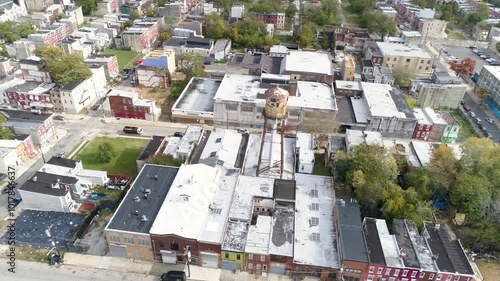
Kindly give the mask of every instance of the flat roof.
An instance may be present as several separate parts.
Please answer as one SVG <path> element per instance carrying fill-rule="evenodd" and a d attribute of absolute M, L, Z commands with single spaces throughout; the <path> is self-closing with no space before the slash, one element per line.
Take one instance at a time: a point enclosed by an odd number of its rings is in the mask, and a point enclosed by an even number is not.
<path fill-rule="evenodd" d="M 417 156 L 412 147 L 412 140 L 408 139 L 396 139 L 390 138 L 392 139 L 383 139 L 383 146 L 393 154 L 397 154 L 405 156 L 407 160 L 413 166 L 411 167 L 417 168 L 422 166 Z"/>
<path fill-rule="evenodd" d="M 245 249 L 245 253 L 260 254 L 265 255 L 269 254 L 269 246 L 271 230 L 272 218 L 269 216 L 258 215 L 256 219 L 257 220 L 255 225 L 250 225 L 249 227 Z"/>
<path fill-rule="evenodd" d="M 421 38 L 422 34 L 418 31 L 401 31 L 402 34 L 406 37 L 418 37 L 420 36 Z"/>
<path fill-rule="evenodd" d="M 336 80 L 335 83 L 337 89 L 343 89 L 356 91 L 360 91 L 362 90 L 360 82 L 356 81 L 352 81 Z M 372 65 L 368 67 L 373 67 L 373 65 Z M 371 64 L 371 61 L 370 62 Z"/>
<path fill-rule="evenodd" d="M 200 126 L 188 125 L 188 126 L 180 142 L 179 147 L 177 153 L 183 153 L 188 154 L 196 145 L 204 129 L 202 126 Z"/>
<path fill-rule="evenodd" d="M 266 89 L 260 87 L 260 77 L 256 76 L 235 74 L 226 73 L 220 85 L 214 98 L 216 100 L 225 100 L 246 103 L 258 104 L 265 105 L 265 99 L 261 98 L 257 98 L 257 94 L 263 94 Z"/>
<path fill-rule="evenodd" d="M 355 199 L 348 198 L 346 199 L 339 199 L 337 204 L 339 225 L 338 226 L 340 235 L 339 239 L 340 243 L 340 249 L 341 257 L 345 260 L 368 262 L 367 252 L 368 253 L 364 239 L 361 220 L 361 215 L 359 205 Z"/>
<path fill-rule="evenodd" d="M 403 262 L 401 258 L 397 242 L 395 236 L 390 234 L 387 225 L 386 221 L 381 219 L 377 219 L 376 222 L 377 231 L 380 239 L 382 248 L 383 250 L 384 258 L 388 267 L 399 268 L 403 268 L 404 266 Z"/>
<path fill-rule="evenodd" d="M 61 166 L 71 168 L 76 168 L 77 164 L 82 161 L 76 161 L 71 159 L 56 157 L 51 157 L 47 163 L 47 164 L 51 164 L 57 166 Z"/>
<path fill-rule="evenodd" d="M 433 147 L 432 144 L 427 142 L 421 141 L 417 141 L 413 140 L 412 143 L 413 148 L 418 159 L 421 165 L 422 166 L 424 167 L 430 164 Z"/>
<path fill-rule="evenodd" d="M 425 114 L 424 110 L 420 108 L 415 108 L 414 107 L 413 112 L 417 120 L 419 125 L 432 125 L 433 123 L 432 121 L 427 114 Z"/>
<path fill-rule="evenodd" d="M 172 138 L 171 136 L 164 150 L 163 154 L 165 154 L 175 156 L 177 152 L 181 141 L 181 137 L 177 137 L 173 136 Z"/>
<path fill-rule="evenodd" d="M 36 172 L 33 176 L 20 187 L 19 190 L 32 192 L 61 197 L 66 195 L 70 190 L 59 185 L 57 185 L 59 181 L 63 184 L 74 184 L 79 181 L 73 177 L 68 177 L 52 174 L 41 172 Z"/>
<path fill-rule="evenodd" d="M 150 233 L 157 235 L 175 235 L 189 239 L 206 239 L 206 242 L 221 243 L 228 206 L 228 202 L 223 200 L 230 200 L 238 172 L 224 169 L 219 167 L 217 168 L 210 167 L 204 164 L 195 164 L 181 166 L 169 192 L 163 202 L 157 216 L 151 228 Z"/>
<path fill-rule="evenodd" d="M 253 163 L 249 163 L 250 159 L 247 159 L 246 165 L 251 165 L 254 169 L 255 173 L 251 175 L 256 175 L 257 168 L 264 169 L 265 167 L 269 167 L 259 173 L 261 175 L 278 178 L 287 179 L 292 179 L 295 169 L 295 140 L 291 138 L 281 138 L 281 135 L 275 130 L 265 134 L 263 146 L 260 142 L 257 147 L 248 147 L 249 150 L 255 150 L 260 151 L 261 158 L 260 159 L 260 167 L 256 167 L 259 165 L 259 160 L 257 157 L 257 162 Z M 283 167 L 283 174 L 281 170 L 281 164 Z M 247 171 L 252 172 L 252 169 Z M 254 146 L 256 143 L 252 143 Z M 275 163 L 281 163 L 278 165 Z"/>
<path fill-rule="evenodd" d="M 427 108 L 423 108 L 423 110 L 425 114 L 431 121 L 434 124 L 448 125 L 448 123 L 444 117 L 439 113 L 435 112 L 432 108 L 426 107 Z"/>
<path fill-rule="evenodd" d="M 304 81 L 298 81 L 297 88 L 298 96 L 289 96 L 287 105 L 290 107 L 319 109 L 330 110 L 338 110 L 337 103 L 335 98 L 335 94 L 334 90 L 332 86 L 324 83 Z"/>
<path fill-rule="evenodd" d="M 381 242 L 378 233 L 376 225 L 376 219 L 372 218 L 365 218 L 363 227 L 364 235 L 368 251 L 369 263 L 376 265 L 381 265 L 385 266 L 386 264 Z"/>
<path fill-rule="evenodd" d="M 352 107 L 355 120 L 356 124 L 357 123 L 367 124 L 370 119 L 370 110 L 366 102 L 366 101 L 367 100 L 362 97 L 352 97 L 348 98 L 350 99 Z"/>
<path fill-rule="evenodd" d="M 152 154 L 154 155 L 158 150 L 162 144 L 166 137 L 162 136 L 152 136 L 149 141 L 148 143 L 141 153 L 138 158 L 138 160 L 145 160 Z"/>
<path fill-rule="evenodd" d="M 261 177 L 248 176 L 240 175 L 235 190 L 229 215 L 229 219 L 234 220 L 239 220 L 248 222 L 252 219 L 253 207 L 253 198 L 256 197 L 273 199 L 274 179 Z"/>
<path fill-rule="evenodd" d="M 193 77 L 190 81 L 179 98 L 177 100 L 173 107 L 174 110 L 178 109 L 184 111 L 208 112 L 213 113 L 214 111 L 214 98 L 220 85 L 221 85 L 222 80 L 218 79 Z"/>
<path fill-rule="evenodd" d="M 0 112 L 2 114 L 10 121 L 27 121 L 31 122 L 38 121 L 43 122 L 52 117 L 54 115 L 51 113 L 42 113 L 40 114 L 27 111 L 11 110 L 2 109 Z"/>
<path fill-rule="evenodd" d="M 412 57 L 416 57 L 428 59 L 432 59 L 432 56 L 427 52 L 421 48 L 417 46 L 408 46 L 396 43 L 377 42 L 378 47 L 383 56 L 395 56 Z"/>
<path fill-rule="evenodd" d="M 248 176 L 256 176 L 256 171 L 257 173 L 259 159 L 261 142 L 262 136 L 258 134 L 250 134 L 249 137 L 248 142 L 245 159 L 243 165 L 243 169 L 242 174 Z"/>
<path fill-rule="evenodd" d="M 484 69 L 490 73 L 495 79 L 500 80 L 500 66 L 496 66 L 484 65 L 483 68 Z"/>
<path fill-rule="evenodd" d="M 244 252 L 245 248 L 249 225 L 247 221 L 242 221 L 228 220 L 227 225 L 223 242 L 220 248 L 224 251 L 240 252 Z"/>
<path fill-rule="evenodd" d="M 306 73 L 317 73 L 329 75 L 333 75 L 333 70 L 331 65 L 331 61 L 330 57 L 328 53 L 324 53 L 307 51 L 297 51 L 291 50 L 285 58 L 285 71 L 297 72 Z"/>
<path fill-rule="evenodd" d="M 393 89 L 391 85 L 385 84 L 370 83 L 366 83 L 362 82 L 361 85 L 363 89 L 363 95 L 362 99 L 366 100 L 371 116 L 393 117 L 404 118 L 410 118 L 415 117 L 409 112 L 409 108 L 407 104 L 400 104 L 399 100 L 396 100 L 392 93 Z"/>
<path fill-rule="evenodd" d="M 296 136 L 297 136 L 296 141 L 296 148 L 299 148 L 299 162 L 304 163 L 309 163 L 314 162 L 315 157 L 314 153 L 315 153 L 314 147 L 315 145 L 314 136 L 313 134 L 303 133 L 297 133 Z"/>
<path fill-rule="evenodd" d="M 277 203 L 272 217 L 272 223 L 271 234 L 269 248 L 269 254 L 281 256 L 293 257 L 294 233 L 294 228 L 295 210 L 293 204 L 285 206 L 281 206 Z"/>
<path fill-rule="evenodd" d="M 211 131 L 210 135 L 207 140 L 200 157 L 198 163 L 203 163 L 211 166 L 220 165 L 229 168 L 240 168 L 243 166 L 243 162 L 246 150 L 246 144 L 248 141 L 248 135 L 245 135 L 234 130 L 229 130 L 217 128 Z"/>
<path fill-rule="evenodd" d="M 215 43 L 211 52 L 212 54 L 225 50 L 226 46 L 232 41 L 229 39 L 218 39 Z M 198 25 L 200 25 L 199 23 Z"/>
<path fill-rule="evenodd" d="M 294 263 L 308 265 L 330 268 L 340 268 L 340 260 L 335 237 L 335 230 L 336 228 L 334 215 L 335 197 L 335 193 L 333 187 L 333 178 L 327 177 L 303 174 L 296 174 L 295 179 L 297 183 L 295 208 L 298 210 L 295 213 L 295 225 L 294 256 Z M 311 220 L 313 217 L 318 218 L 319 223 L 315 225 L 311 225 Z M 363 240 L 358 240 L 355 244 L 364 244 Z M 317 190 L 317 194 L 311 190 Z"/>
<path fill-rule="evenodd" d="M 404 220 L 405 225 L 408 232 L 408 236 L 411 241 L 413 247 L 419 263 L 422 270 L 426 271 L 435 272 L 438 270 L 434 258 L 433 260 L 433 255 L 424 237 L 419 234 L 416 224 L 412 221 L 408 220 Z"/>
<path fill-rule="evenodd" d="M 418 260 L 417 256 L 412 245 L 412 242 L 409 236 L 404 220 L 394 219 L 392 225 L 393 223 L 393 232 L 396 238 L 397 242 L 405 267 L 408 267 L 416 269 L 420 269 L 420 264 Z"/>
<path fill-rule="evenodd" d="M 136 233 L 148 234 L 157 216 L 166 196 L 169 192 L 179 170 L 179 167 L 170 167 L 157 165 L 145 164 L 141 170 L 108 224 L 105 230 L 111 230 Z"/>

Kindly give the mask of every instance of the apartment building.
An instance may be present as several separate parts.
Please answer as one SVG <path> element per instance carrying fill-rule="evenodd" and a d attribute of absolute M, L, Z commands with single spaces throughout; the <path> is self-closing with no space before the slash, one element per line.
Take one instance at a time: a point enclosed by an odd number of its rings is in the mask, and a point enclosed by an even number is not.
<path fill-rule="evenodd" d="M 107 99 L 103 105 L 104 110 L 108 116 L 119 118 L 125 118 L 149 120 L 157 121 L 161 114 L 161 108 L 157 107 L 154 100 L 139 99 L 139 93 L 117 90 L 113 90 L 107 94 Z"/>
<path fill-rule="evenodd" d="M 3 13 L 0 13 L 0 20 L 1 22 L 8 21 L 16 21 L 22 17 L 28 15 L 28 14 L 24 0 L 5 0 L 0 2 L 0 9 Z"/>
<path fill-rule="evenodd" d="M 97 2 L 97 7 L 95 12 L 94 13 L 95 15 L 102 16 L 108 14 L 114 14 L 118 12 L 119 10 L 119 1 L 117 0 L 104 0 L 98 3 Z"/>
<path fill-rule="evenodd" d="M 447 22 L 442 20 L 434 19 L 419 19 L 417 29 L 422 35 L 422 36 L 426 42 L 431 40 L 434 39 L 441 39 L 446 38 L 447 35 L 446 35 L 445 31 L 447 26 Z"/>
<path fill-rule="evenodd" d="M 354 81 L 355 68 L 356 64 L 354 58 L 351 56 L 346 56 L 343 61 L 341 67 L 340 74 L 341 80 L 348 81 Z"/>
<path fill-rule="evenodd" d="M 173 74 L 176 69 L 175 54 L 175 50 L 165 49 L 158 49 L 160 50 L 155 50 L 149 53 L 142 59 L 142 63 L 136 68 L 136 72 L 137 82 L 140 86 L 151 87 L 157 87 L 166 88 L 172 82 L 169 79 L 169 75 Z"/>
<path fill-rule="evenodd" d="M 389 68 L 385 66 L 378 65 L 374 65 L 371 60 L 364 59 L 361 61 L 361 65 L 362 73 L 361 71 L 362 81 L 364 82 L 393 85 L 395 80 Z"/>
<path fill-rule="evenodd" d="M 13 86 L 5 90 L 9 105 L 15 108 L 33 110 L 31 109 L 45 111 L 54 109 L 50 99 L 50 90 L 57 86 L 53 83 L 48 83 L 31 81 L 27 81 L 27 82 Z"/>
<path fill-rule="evenodd" d="M 42 27 L 33 34 L 28 35 L 28 39 L 34 43 L 36 47 L 42 47 L 46 45 L 54 45 L 75 31 L 77 28 L 76 20 L 71 18 L 72 19 L 62 19 L 58 22 L 47 26 Z"/>
<path fill-rule="evenodd" d="M 88 57 L 83 61 L 87 64 L 91 65 L 95 65 L 95 64 L 104 66 L 105 75 L 107 80 L 109 80 L 118 76 L 119 74 L 119 67 L 116 55 L 94 55 L 89 57 Z"/>
<path fill-rule="evenodd" d="M 77 6 L 73 6 L 64 10 L 64 12 L 66 16 L 71 18 L 71 17 L 75 19 L 77 25 L 79 25 L 83 23 L 84 22 L 84 18 L 82 10 L 82 7 Z"/>
<path fill-rule="evenodd" d="M 34 152 L 35 152 L 32 140 L 30 135 L 15 135 L 10 139 L 6 139 L 0 140 L 0 173 L 7 174 L 11 171 L 12 167 L 16 168 L 20 165 L 25 161 L 32 157 Z"/>
<path fill-rule="evenodd" d="M 145 50 L 152 48 L 156 46 L 158 36 L 161 28 L 164 24 L 164 19 L 162 18 L 146 17 L 148 18 L 139 19 L 134 21 L 132 26 L 130 27 L 119 36 L 114 39 L 116 45 L 120 48 L 126 49 L 130 49 L 137 52 L 142 52 Z"/>
<path fill-rule="evenodd" d="M 422 39 L 422 35 L 420 32 L 416 31 L 402 31 L 399 37 L 386 37 L 384 38 L 384 42 L 389 43 L 396 43 L 406 45 L 417 45 L 421 43 Z"/>
<path fill-rule="evenodd" d="M 432 56 L 421 48 L 416 46 L 407 46 L 393 43 L 377 42 L 377 45 L 383 57 L 382 64 L 389 68 L 392 71 L 413 70 L 415 74 L 428 74 L 432 73 Z"/>
<path fill-rule="evenodd" d="M 52 117 L 52 113 L 31 112 L 15 110 L 7 110 L 1 109 L 0 113 L 6 117 L 7 121 L 4 126 L 11 129 L 15 134 L 21 135 L 25 134 L 30 135 L 34 144 L 42 145 L 46 143 L 54 137 L 56 133 Z"/>
<path fill-rule="evenodd" d="M 485 66 L 481 70 L 478 81 L 477 83 L 478 87 L 482 88 L 488 91 L 490 99 L 497 108 L 500 108 L 500 66 Z"/>
<path fill-rule="evenodd" d="M 437 71 L 432 74 L 431 79 L 416 79 L 411 82 L 410 90 L 410 94 L 416 98 L 419 105 L 423 107 L 429 107 L 435 109 L 446 108 L 450 108 L 454 109 L 459 107 L 460 102 L 464 97 L 466 90 L 466 85 L 462 83 L 461 79 L 451 72 L 445 72 Z"/>
<path fill-rule="evenodd" d="M 31 81 L 49 83 L 53 83 L 52 78 L 50 74 L 47 69 L 43 66 L 41 61 L 39 57 L 34 56 L 24 59 L 20 60 L 19 65 L 23 78 L 27 81 Z"/>
<path fill-rule="evenodd" d="M 273 24 L 275 28 L 280 30 L 284 29 L 285 25 L 285 14 L 283 13 L 259 13 L 255 12 L 251 14 L 255 17 L 257 21 L 265 22 L 263 23 L 269 24 Z"/>
<path fill-rule="evenodd" d="M 365 41 L 369 40 L 370 36 L 367 28 L 355 28 L 343 27 L 339 27 L 334 29 L 333 34 L 333 39 L 335 50 L 344 50 L 347 52 L 362 52 L 365 45 Z"/>
<path fill-rule="evenodd" d="M 18 60 L 22 60 L 32 56 L 34 56 L 35 46 L 33 42 L 29 40 L 25 39 L 19 39 L 21 40 L 14 41 L 12 44 L 6 45 L 6 50 L 9 55 L 9 56 L 17 58 Z"/>

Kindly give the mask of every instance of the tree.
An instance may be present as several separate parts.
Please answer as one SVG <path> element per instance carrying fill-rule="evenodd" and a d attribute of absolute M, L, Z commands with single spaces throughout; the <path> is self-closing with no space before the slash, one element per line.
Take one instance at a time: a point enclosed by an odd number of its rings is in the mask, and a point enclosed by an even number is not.
<path fill-rule="evenodd" d="M 286 17 L 290 19 L 294 18 L 298 10 L 295 4 L 293 3 L 292 3 L 286 8 L 285 13 Z"/>
<path fill-rule="evenodd" d="M 446 194 L 450 186 L 452 185 L 458 174 L 459 165 L 458 161 L 453 154 L 453 150 L 449 146 L 442 144 L 437 148 L 432 151 L 431 159 L 430 164 L 430 170 L 433 174 L 433 179 L 438 189 Z"/>
<path fill-rule="evenodd" d="M 450 191 L 450 202 L 457 207 L 459 211 L 465 211 L 470 218 L 474 220 L 482 218 L 486 215 L 486 209 L 491 205 L 491 193 L 488 188 L 488 183 L 486 178 L 479 176 L 474 176 L 467 173 L 462 173 L 457 179 Z"/>
<path fill-rule="evenodd" d="M 247 48 L 260 47 L 266 43 L 267 33 L 266 25 L 262 22 L 260 22 L 250 19 L 246 19 L 236 23 L 231 26 L 228 32 L 228 35 L 236 46 Z"/>
<path fill-rule="evenodd" d="M 109 163 L 111 159 L 112 159 L 115 152 L 113 145 L 108 141 L 106 140 L 98 145 L 96 154 L 94 159 L 96 163 Z"/>
<path fill-rule="evenodd" d="M 298 40 L 297 39 L 298 44 L 302 47 L 307 47 L 314 41 L 315 37 L 315 30 L 316 28 L 314 24 L 310 22 L 307 22 L 301 26 L 297 34 Z"/>
<path fill-rule="evenodd" d="M 183 72 L 186 76 L 186 80 L 189 81 L 193 77 L 204 77 L 205 75 L 204 67 L 204 63 L 203 59 L 200 54 L 194 53 L 182 53 L 176 56 L 176 63 L 182 73 Z"/>
<path fill-rule="evenodd" d="M 260 0 L 255 4 L 251 5 L 249 9 L 250 12 L 267 13 L 272 13 L 283 12 L 283 9 L 280 3 L 280 1 L 266 0 Z"/>
<path fill-rule="evenodd" d="M 22 38 L 26 38 L 30 34 L 35 33 L 35 28 L 30 24 L 26 22 L 20 22 L 6 21 L 4 22 L 0 22 L 0 37 L 4 39 L 7 43 L 11 43 Z"/>
<path fill-rule="evenodd" d="M 84 15 L 91 15 L 93 11 L 95 11 L 97 8 L 97 1 L 95 0 L 75 0 L 75 4 L 82 7 L 82 11 Z"/>
<path fill-rule="evenodd" d="M 135 20 L 140 18 L 141 16 L 138 10 L 134 10 L 130 12 L 129 16 L 129 20 L 133 22 Z"/>
<path fill-rule="evenodd" d="M 171 155 L 163 154 L 164 153 L 160 153 L 155 155 L 151 155 L 147 158 L 146 163 L 151 164 L 179 167 L 183 164 L 183 160 L 175 158 Z"/>
<path fill-rule="evenodd" d="M 59 47 L 45 46 L 36 50 L 35 54 L 41 58 L 42 65 L 48 69 L 53 79 L 59 86 L 63 86 L 70 82 L 75 83 L 79 83 L 91 77 L 92 73 L 88 65 L 83 62 L 83 57 L 77 53 L 69 55 L 65 55 Z"/>
<path fill-rule="evenodd" d="M 171 34 L 168 32 L 162 32 L 159 34 L 158 41 L 162 43 L 166 42 L 171 38 Z"/>
<path fill-rule="evenodd" d="M 158 10 L 154 8 L 150 7 L 146 8 L 145 12 L 146 16 L 150 17 L 157 16 L 158 16 Z"/>
<path fill-rule="evenodd" d="M 204 18 L 206 22 L 207 26 L 207 30 L 206 32 L 208 37 L 214 40 L 216 40 L 227 37 L 228 29 L 228 25 L 226 21 L 224 21 L 223 17 L 218 15 L 213 15 L 205 16 Z"/>
<path fill-rule="evenodd" d="M 304 119 L 300 125 L 299 123 L 297 130 L 314 134 L 315 136 L 316 147 L 320 148 L 322 143 L 328 140 L 328 135 L 338 132 L 339 128 L 339 123 L 336 119 L 336 116 L 332 114 L 332 116 L 325 116 L 325 113 L 321 113 L 320 111 L 307 111 L 304 115 Z"/>
<path fill-rule="evenodd" d="M 413 188 L 417 193 L 422 200 L 429 200 L 433 197 L 432 181 L 431 177 L 429 173 L 426 168 L 422 167 L 414 171 L 406 173 L 404 177 L 405 185 L 407 189 Z"/>
<path fill-rule="evenodd" d="M 12 138 L 14 135 L 14 133 L 10 129 L 5 127 L 2 125 L 0 125 L 0 139 L 4 140 L 8 140 Z"/>
<path fill-rule="evenodd" d="M 363 14 L 363 19 L 367 28 L 371 32 L 379 34 L 381 41 L 387 35 L 393 36 L 397 31 L 393 20 L 385 15 L 381 12 L 373 12 L 366 10 Z"/>
<path fill-rule="evenodd" d="M 409 88 L 411 83 L 411 79 L 412 79 L 414 74 L 412 70 L 411 69 L 398 67 L 392 71 L 395 80 L 394 83 L 400 87 L 403 88 Z"/>
<path fill-rule="evenodd" d="M 484 99 L 488 98 L 489 94 L 488 91 L 482 88 L 477 88 L 475 91 L 476 95 L 477 94 L 481 101 L 481 105 L 482 104 L 484 103 Z"/>

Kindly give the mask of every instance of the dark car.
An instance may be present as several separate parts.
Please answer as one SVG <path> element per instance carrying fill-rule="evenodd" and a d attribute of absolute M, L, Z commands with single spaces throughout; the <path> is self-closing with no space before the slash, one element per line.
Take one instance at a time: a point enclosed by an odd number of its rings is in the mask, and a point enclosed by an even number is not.
<path fill-rule="evenodd" d="M 484 132 L 484 136 L 491 139 L 493 138 L 492 134 L 488 132 Z"/>
<path fill-rule="evenodd" d="M 65 119 L 65 117 L 60 115 L 56 115 L 52 118 L 55 120 L 64 121 Z"/>
<path fill-rule="evenodd" d="M 180 137 L 181 139 L 184 135 L 184 133 L 182 132 L 175 132 L 173 136 L 176 137 Z"/>
<path fill-rule="evenodd" d="M 469 106 L 465 105 L 463 105 L 463 109 L 467 112 L 471 111 L 471 108 Z"/>
<path fill-rule="evenodd" d="M 142 128 L 133 126 L 125 126 L 123 130 L 124 133 L 131 134 L 140 134 L 138 135 L 142 134 L 143 131 Z"/>
<path fill-rule="evenodd" d="M 170 271 L 161 275 L 160 281 L 186 281 L 186 275 L 184 271 Z"/>
<path fill-rule="evenodd" d="M 463 100 L 461 100 L 460 103 L 461 105 L 465 105 L 465 101 Z"/>
<path fill-rule="evenodd" d="M 479 125 L 478 127 L 481 131 L 486 133 L 487 131 L 486 127 L 483 125 Z"/>

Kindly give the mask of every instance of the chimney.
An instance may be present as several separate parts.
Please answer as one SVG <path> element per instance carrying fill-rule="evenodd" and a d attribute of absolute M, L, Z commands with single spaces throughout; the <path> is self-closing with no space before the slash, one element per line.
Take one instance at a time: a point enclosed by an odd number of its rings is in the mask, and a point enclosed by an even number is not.
<path fill-rule="evenodd" d="M 288 89 L 289 95 L 292 96 L 297 96 L 297 80 L 293 79 L 294 80 L 289 80 Z"/>
<path fill-rule="evenodd" d="M 32 181 L 35 182 L 37 181 L 37 176 L 36 176 L 32 178 Z"/>

